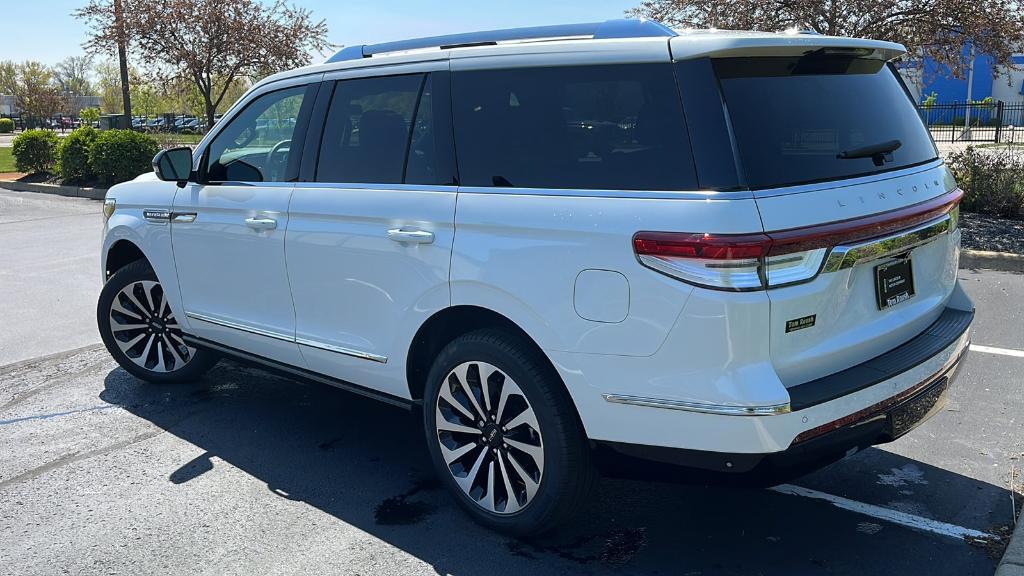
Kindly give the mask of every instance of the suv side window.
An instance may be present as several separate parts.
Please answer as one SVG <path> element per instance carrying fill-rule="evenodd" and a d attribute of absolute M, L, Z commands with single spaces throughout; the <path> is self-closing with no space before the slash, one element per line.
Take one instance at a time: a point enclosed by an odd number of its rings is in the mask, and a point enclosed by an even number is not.
<path fill-rule="evenodd" d="M 671 65 L 667 64 L 611 65 L 462 71 L 453 73 L 453 87 L 455 135 L 460 178 L 463 186 L 589 189 L 650 190 L 684 190 L 697 188 L 695 170 L 679 95 Z"/>
<path fill-rule="evenodd" d="M 337 82 L 328 113 L 320 148 L 318 167 L 315 180 L 319 182 L 396 184 L 405 183 L 435 183 L 435 153 L 432 102 L 432 82 L 428 74 L 405 75 L 344 80 Z"/>
<path fill-rule="evenodd" d="M 298 86 L 268 93 L 256 98 L 221 131 L 212 140 L 207 150 L 206 182 L 285 182 L 298 154 L 292 155 L 290 151 L 302 149 L 297 141 L 293 149 L 292 143 L 308 88 L 307 86 Z"/>

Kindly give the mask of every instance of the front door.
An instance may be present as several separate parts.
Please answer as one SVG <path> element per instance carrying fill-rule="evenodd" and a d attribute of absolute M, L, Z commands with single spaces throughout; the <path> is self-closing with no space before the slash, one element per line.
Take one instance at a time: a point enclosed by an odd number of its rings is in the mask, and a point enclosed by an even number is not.
<path fill-rule="evenodd" d="M 197 183 L 191 183 L 176 193 L 171 220 L 172 245 L 189 333 L 237 349 L 298 366 L 304 365 L 294 339 L 295 329 L 294 312 L 285 261 L 284 242 L 288 227 L 288 206 L 293 187 L 290 172 L 297 172 L 300 146 L 292 146 L 291 141 L 302 142 L 303 112 L 311 106 L 317 86 L 293 85 L 256 96 L 214 136 L 203 155 Z"/>
<path fill-rule="evenodd" d="M 450 305 L 448 278 L 453 240 L 456 193 L 447 92 L 447 62 L 421 64 L 387 76 L 342 79 L 321 89 L 333 90 L 321 140 L 308 139 L 319 158 L 315 172 L 296 185 L 292 198 L 286 252 L 295 306 L 296 338 L 309 369 L 398 396 L 407 396 L 405 365 L 409 345 L 418 327 L 435 312 Z"/>

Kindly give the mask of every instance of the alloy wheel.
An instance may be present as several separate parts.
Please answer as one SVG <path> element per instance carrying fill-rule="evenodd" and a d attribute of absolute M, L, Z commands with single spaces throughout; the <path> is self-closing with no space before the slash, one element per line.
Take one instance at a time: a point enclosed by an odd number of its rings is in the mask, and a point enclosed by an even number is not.
<path fill-rule="evenodd" d="M 525 508 L 537 493 L 544 471 L 543 441 L 540 427 L 533 408 L 521 389 L 505 372 L 486 362 L 465 362 L 455 367 L 442 382 L 435 406 L 435 426 L 441 454 L 453 478 L 464 494 L 486 511 L 500 515 L 513 514 Z"/>
<path fill-rule="evenodd" d="M 135 281 L 123 287 L 114 298 L 109 312 L 110 326 L 114 341 L 123 353 L 135 364 L 152 372 L 167 373 L 181 369 L 192 359 L 196 351 L 185 343 L 181 329 L 172 312 L 159 282 L 153 281 Z"/>

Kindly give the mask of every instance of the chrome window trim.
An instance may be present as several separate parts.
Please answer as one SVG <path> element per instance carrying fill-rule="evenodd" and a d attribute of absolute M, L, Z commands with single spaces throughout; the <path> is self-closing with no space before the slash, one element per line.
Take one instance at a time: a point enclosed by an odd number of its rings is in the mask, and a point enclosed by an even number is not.
<path fill-rule="evenodd" d="M 829 273 L 851 268 L 862 263 L 887 258 L 933 241 L 939 237 L 948 233 L 952 230 L 953 221 L 950 214 L 945 214 L 939 218 L 911 229 L 888 236 L 852 245 L 834 247 L 826 260 L 822 273 Z"/>
<path fill-rule="evenodd" d="M 448 58 L 439 59 L 423 60 L 425 61 L 382 64 L 371 67 L 363 67 L 334 70 L 324 73 L 323 82 L 328 82 L 368 78 L 446 71 L 450 70 Z"/>
<path fill-rule="evenodd" d="M 607 402 L 627 405 L 668 409 L 710 414 L 734 416 L 768 416 L 786 414 L 791 412 L 790 406 L 788 402 L 780 404 L 768 405 L 748 406 L 705 403 L 677 400 L 617 394 L 602 394 Z"/>
<path fill-rule="evenodd" d="M 664 199 L 699 200 L 705 201 L 716 200 L 754 199 L 753 193 L 747 190 L 737 191 L 666 191 L 622 190 L 578 189 L 537 188 L 493 187 L 461 186 L 458 193 L 483 194 L 504 194 L 530 196 L 587 197 L 601 198 Z"/>
<path fill-rule="evenodd" d="M 298 338 L 292 335 L 246 325 L 236 322 L 192 312 L 185 312 L 188 318 L 205 322 L 269 338 L 342 354 L 348 356 L 381 363 L 387 363 L 388 357 L 330 344 L 304 338 Z"/>
<path fill-rule="evenodd" d="M 460 190 L 458 186 L 452 185 L 419 184 L 359 183 L 308 182 L 298 182 L 293 184 L 296 189 L 322 189 L 345 190 L 363 190 L 396 191 L 421 192 L 437 192 L 456 193 Z"/>

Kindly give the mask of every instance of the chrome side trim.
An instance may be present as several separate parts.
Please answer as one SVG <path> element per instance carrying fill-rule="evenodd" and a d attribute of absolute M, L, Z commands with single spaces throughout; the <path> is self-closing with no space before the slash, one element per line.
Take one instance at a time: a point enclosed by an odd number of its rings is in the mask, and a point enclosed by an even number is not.
<path fill-rule="evenodd" d="M 937 219 L 919 226 L 893 235 L 848 246 L 838 246 L 833 248 L 821 272 L 828 273 L 850 268 L 858 264 L 889 257 L 930 242 L 951 231 L 953 222 L 951 214 L 946 214 Z"/>
<path fill-rule="evenodd" d="M 502 194 L 532 196 L 574 197 L 645 199 L 701 200 L 703 201 L 716 200 L 754 199 L 753 193 L 748 190 L 716 191 L 683 190 L 675 191 L 618 190 L 582 189 L 558 189 L 463 186 L 459 188 L 459 194 Z"/>
<path fill-rule="evenodd" d="M 604 399 L 609 402 L 629 405 L 687 411 L 701 413 L 734 416 L 765 416 L 785 414 L 791 411 L 789 403 L 772 405 L 750 406 L 710 404 L 677 400 L 633 396 L 629 395 L 609 394 L 603 394 Z"/>
<path fill-rule="evenodd" d="M 940 157 L 919 165 L 862 176 L 858 176 L 822 182 L 756 190 L 752 192 L 753 197 L 758 199 L 795 194 L 845 188 L 917 175 L 944 166 L 944 161 Z M 944 183 L 947 191 L 956 186 L 945 179 L 945 175 L 932 178 L 931 185 L 941 187 Z"/>
<path fill-rule="evenodd" d="M 328 344 L 303 338 L 297 338 L 292 335 L 254 327 L 231 321 L 186 311 L 186 316 L 193 319 L 257 335 L 342 354 L 353 357 L 386 364 L 388 357 Z"/>
<path fill-rule="evenodd" d="M 303 338 L 296 338 L 295 341 L 297 344 L 328 351 L 338 353 L 349 356 L 381 363 L 387 363 L 388 357 L 333 345 Z"/>
<path fill-rule="evenodd" d="M 197 320 L 258 335 L 293 343 L 295 340 L 294 335 L 286 334 L 242 324 L 235 322 L 190 312 L 185 312 L 188 318 Z"/>

